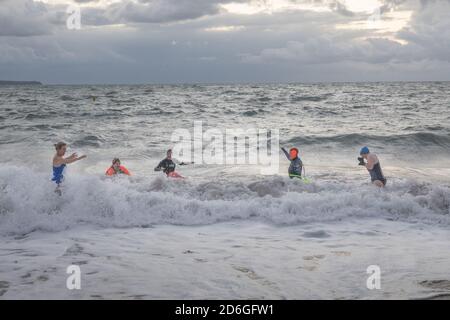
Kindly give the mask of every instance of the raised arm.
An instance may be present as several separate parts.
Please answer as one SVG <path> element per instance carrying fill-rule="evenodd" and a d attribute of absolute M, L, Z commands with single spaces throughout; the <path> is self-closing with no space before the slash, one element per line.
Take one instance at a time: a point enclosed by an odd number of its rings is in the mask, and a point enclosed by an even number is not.
<path fill-rule="evenodd" d="M 281 149 L 285 155 L 288 160 L 291 160 L 290 157 L 289 153 L 287 151 L 283 146 Z"/>

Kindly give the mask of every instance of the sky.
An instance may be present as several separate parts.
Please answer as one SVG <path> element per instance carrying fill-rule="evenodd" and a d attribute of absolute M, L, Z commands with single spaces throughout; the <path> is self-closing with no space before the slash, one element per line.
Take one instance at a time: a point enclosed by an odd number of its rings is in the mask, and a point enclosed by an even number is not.
<path fill-rule="evenodd" d="M 50 84 L 206 83 L 325 82 L 348 81 L 450 81 L 450 0 L 40 0 L 0 0 L 0 80 L 35 80 Z"/>

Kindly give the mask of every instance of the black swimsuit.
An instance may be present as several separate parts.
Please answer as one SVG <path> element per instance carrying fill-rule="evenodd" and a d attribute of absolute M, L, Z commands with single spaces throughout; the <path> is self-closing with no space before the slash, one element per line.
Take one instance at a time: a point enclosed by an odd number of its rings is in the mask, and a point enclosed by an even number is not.
<path fill-rule="evenodd" d="M 373 182 L 377 180 L 381 181 L 385 186 L 387 181 L 386 178 L 384 176 L 379 162 L 374 165 L 372 170 L 368 170 L 370 174 L 371 178 L 372 183 Z"/>

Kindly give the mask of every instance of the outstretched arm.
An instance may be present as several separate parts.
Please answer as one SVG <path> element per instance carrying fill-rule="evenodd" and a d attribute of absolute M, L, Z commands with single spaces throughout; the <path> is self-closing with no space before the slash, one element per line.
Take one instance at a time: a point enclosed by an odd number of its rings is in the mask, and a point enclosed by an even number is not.
<path fill-rule="evenodd" d="M 75 153 L 70 156 L 66 158 L 60 158 L 55 160 L 54 163 L 55 166 L 59 166 L 63 164 L 69 164 L 83 159 L 87 157 L 86 155 L 85 155 L 78 157 L 79 156 Z"/>
<path fill-rule="evenodd" d="M 78 158 L 77 154 L 74 154 L 69 157 L 65 159 L 64 158 L 64 163 L 67 164 L 69 164 L 83 159 L 87 157 L 86 155 L 83 155 L 79 157 Z"/>
<path fill-rule="evenodd" d="M 187 162 L 181 161 L 181 162 L 177 160 L 174 160 L 175 163 L 181 166 L 192 164 L 194 164 L 194 162 Z"/>

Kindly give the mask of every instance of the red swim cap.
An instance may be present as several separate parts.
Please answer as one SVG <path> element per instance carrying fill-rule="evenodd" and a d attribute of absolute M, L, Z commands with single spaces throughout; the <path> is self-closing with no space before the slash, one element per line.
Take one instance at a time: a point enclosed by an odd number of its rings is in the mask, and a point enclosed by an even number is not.
<path fill-rule="evenodd" d="M 289 152 L 291 158 L 296 158 L 298 156 L 299 150 L 296 148 L 291 148 Z"/>

